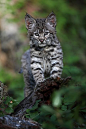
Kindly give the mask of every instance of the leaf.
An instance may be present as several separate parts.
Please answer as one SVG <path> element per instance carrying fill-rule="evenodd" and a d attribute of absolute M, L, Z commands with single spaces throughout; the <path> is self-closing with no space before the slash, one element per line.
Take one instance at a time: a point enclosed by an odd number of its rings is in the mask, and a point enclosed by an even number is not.
<path fill-rule="evenodd" d="M 44 105 L 42 106 L 42 110 L 43 110 L 47 112 L 54 113 L 53 107 L 52 109 L 50 106 Z"/>
<path fill-rule="evenodd" d="M 11 98 L 10 97 L 6 97 L 6 99 L 4 103 L 7 105 L 9 102 L 10 104 Z"/>
<path fill-rule="evenodd" d="M 66 111 L 67 110 L 67 106 L 63 105 L 61 106 L 61 110 Z"/>
<path fill-rule="evenodd" d="M 55 107 L 59 107 L 61 104 L 61 93 L 56 91 L 56 93 L 55 91 L 52 97 L 52 105 Z"/>
<path fill-rule="evenodd" d="M 35 104 L 32 108 L 31 110 L 34 110 L 38 108 L 38 105 L 41 100 L 37 100 Z"/>
<path fill-rule="evenodd" d="M 79 97 L 80 93 L 78 89 L 73 87 L 71 87 L 71 89 L 70 87 L 66 93 L 65 93 L 63 101 L 65 105 L 68 105 L 74 103 Z"/>
<path fill-rule="evenodd" d="M 9 114 L 13 112 L 13 109 L 9 107 L 8 106 L 5 110 L 6 113 Z"/>

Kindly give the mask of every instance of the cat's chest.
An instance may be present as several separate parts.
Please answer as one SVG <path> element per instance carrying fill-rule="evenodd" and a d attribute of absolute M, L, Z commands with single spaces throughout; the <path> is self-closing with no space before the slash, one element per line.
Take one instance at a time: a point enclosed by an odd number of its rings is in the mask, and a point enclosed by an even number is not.
<path fill-rule="evenodd" d="M 50 56 L 48 52 L 44 51 L 42 53 L 42 66 L 44 70 L 45 73 L 49 73 L 51 68 L 50 60 Z"/>
<path fill-rule="evenodd" d="M 49 74 L 51 70 L 51 64 L 52 56 L 52 52 L 54 52 L 54 47 L 50 46 L 52 47 L 47 47 L 41 52 L 42 62 L 42 68 L 43 68 L 45 73 Z"/>
<path fill-rule="evenodd" d="M 38 65 L 39 66 L 42 68 L 43 72 L 49 74 L 51 69 L 51 63 L 52 57 L 51 57 L 53 53 L 54 49 L 53 47 L 47 47 L 41 51 L 35 51 L 33 48 L 31 51 L 31 58 L 32 66 L 35 61 L 34 67 Z M 52 54 L 51 55 L 51 53 L 52 53 Z"/>

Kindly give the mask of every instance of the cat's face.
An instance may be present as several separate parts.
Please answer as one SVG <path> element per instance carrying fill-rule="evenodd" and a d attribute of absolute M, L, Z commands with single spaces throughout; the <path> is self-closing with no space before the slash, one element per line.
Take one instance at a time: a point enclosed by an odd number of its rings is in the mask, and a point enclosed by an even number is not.
<path fill-rule="evenodd" d="M 45 47 L 46 45 L 50 45 L 51 43 L 52 36 L 50 36 L 54 33 L 55 33 L 56 22 L 56 18 L 54 14 L 55 13 L 51 13 L 47 18 L 43 19 L 35 19 L 28 14 L 27 13 L 25 17 L 26 27 L 27 28 L 30 38 L 31 42 L 32 40 L 32 45 L 36 46 L 37 47 Z"/>
<path fill-rule="evenodd" d="M 50 44 L 51 41 L 49 37 L 50 37 L 50 33 L 49 30 L 45 29 L 44 29 L 40 32 L 39 28 L 38 30 L 37 28 L 33 33 L 33 38 L 32 36 L 33 39 L 31 40 L 35 40 L 33 42 L 37 41 L 37 44 L 36 45 L 40 46 L 38 47 L 43 47 L 49 44 Z"/>

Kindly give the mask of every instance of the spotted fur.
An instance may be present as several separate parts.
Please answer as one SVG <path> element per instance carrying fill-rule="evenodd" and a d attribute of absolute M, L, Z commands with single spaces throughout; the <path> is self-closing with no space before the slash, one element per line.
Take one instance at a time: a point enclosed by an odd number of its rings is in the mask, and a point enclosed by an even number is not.
<path fill-rule="evenodd" d="M 30 50 L 27 51 L 22 57 L 22 66 L 26 85 L 25 89 L 26 87 L 25 93 L 26 91 L 28 95 L 30 90 L 33 91 L 34 87 L 34 85 L 45 80 L 48 77 L 54 78 L 54 79 L 58 77 L 60 78 L 62 73 L 63 63 L 63 54 L 62 49 L 60 43 L 57 38 L 56 33 L 56 18 L 54 13 L 51 13 L 47 18 L 43 19 L 35 19 L 28 14 L 26 14 L 25 19 L 26 27 L 28 31 L 28 35 L 30 40 Z M 31 80 L 33 83 L 35 84 L 31 84 Z M 26 94 L 25 96 L 27 96 Z M 27 78 L 29 79 L 26 79 Z"/>

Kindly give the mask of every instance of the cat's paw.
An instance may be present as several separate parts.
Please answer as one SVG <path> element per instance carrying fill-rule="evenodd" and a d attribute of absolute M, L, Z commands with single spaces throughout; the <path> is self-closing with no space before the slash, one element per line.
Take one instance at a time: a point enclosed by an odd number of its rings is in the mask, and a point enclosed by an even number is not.
<path fill-rule="evenodd" d="M 45 82 L 46 79 L 45 78 L 44 80 L 37 82 L 34 89 L 35 91 L 40 89 L 41 84 Z"/>
<path fill-rule="evenodd" d="M 53 75 L 51 75 L 50 78 L 58 81 L 62 78 L 61 77 Z"/>

